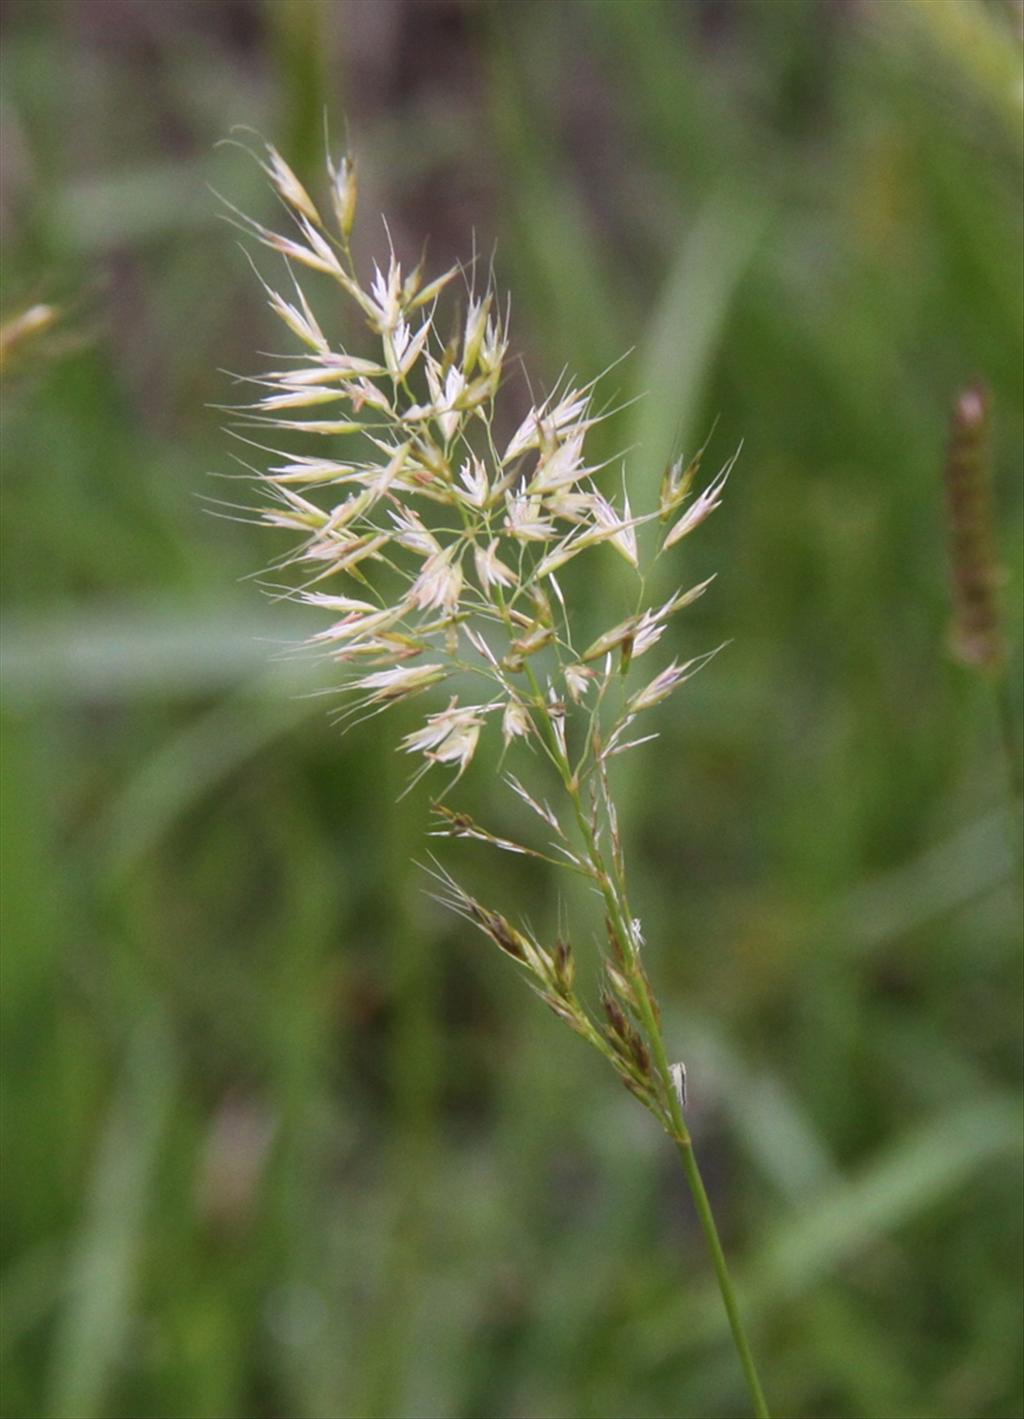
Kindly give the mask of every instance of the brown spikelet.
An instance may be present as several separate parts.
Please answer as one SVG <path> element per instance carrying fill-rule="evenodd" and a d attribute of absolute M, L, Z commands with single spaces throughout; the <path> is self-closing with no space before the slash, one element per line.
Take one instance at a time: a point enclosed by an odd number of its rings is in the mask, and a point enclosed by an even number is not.
<path fill-rule="evenodd" d="M 652 1064 L 650 1052 L 645 1042 L 636 1030 L 631 1030 L 628 1043 L 634 1061 L 641 1074 L 645 1076 L 650 1076 L 652 1072 Z"/>
<path fill-rule="evenodd" d="M 563 996 L 568 994 L 572 991 L 575 975 L 575 961 L 570 943 L 563 938 L 559 938 L 556 943 L 554 955 L 554 976 L 556 985 Z"/>
<path fill-rule="evenodd" d="M 1003 663 L 1004 649 L 999 620 L 998 588 L 1002 578 L 995 551 L 989 441 L 991 400 L 987 387 L 979 380 L 959 393 L 952 411 L 946 473 L 954 615 L 950 638 L 952 652 L 963 665 L 997 671 Z"/>
<path fill-rule="evenodd" d="M 525 938 L 499 913 L 488 909 L 471 900 L 470 907 L 472 918 L 502 951 L 524 964 L 528 962 L 528 954 L 525 948 Z"/>
<path fill-rule="evenodd" d="M 556 1015 L 574 1029 L 578 1028 L 578 1019 L 577 1012 L 560 997 L 550 992 L 539 992 L 543 1000 Z"/>
<path fill-rule="evenodd" d="M 602 992 L 601 1003 L 612 1032 L 619 1040 L 624 1041 L 628 1038 L 629 1030 L 629 1024 L 621 1007 L 612 995 Z"/>
<path fill-rule="evenodd" d="M 608 942 L 613 958 L 624 971 L 628 967 L 628 958 L 617 927 L 609 914 L 605 916 L 605 925 Z"/>
<path fill-rule="evenodd" d="M 650 1077 L 652 1069 L 650 1052 L 644 1039 L 630 1021 L 617 1000 L 608 991 L 601 994 L 601 1004 L 607 1019 L 609 1028 L 608 1036 L 618 1055 L 619 1063 L 628 1074 Z"/>
<path fill-rule="evenodd" d="M 617 1067 L 617 1072 L 627 1090 L 648 1107 L 652 1107 L 652 1089 L 643 1081 L 637 1080 L 625 1068 Z"/>

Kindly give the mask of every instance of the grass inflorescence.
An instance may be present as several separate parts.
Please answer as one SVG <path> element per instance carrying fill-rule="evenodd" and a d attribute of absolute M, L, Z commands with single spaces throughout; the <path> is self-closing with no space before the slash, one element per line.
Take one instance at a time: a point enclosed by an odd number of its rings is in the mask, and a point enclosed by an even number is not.
<path fill-rule="evenodd" d="M 705 593 L 710 578 L 657 601 L 647 591 L 650 565 L 698 528 L 719 505 L 735 456 L 697 493 L 702 456 L 668 464 L 654 508 L 633 511 L 623 463 L 621 493 L 610 488 L 609 462 L 588 459 L 587 435 L 604 417 L 595 404 L 595 384 L 563 381 L 503 438 L 498 409 L 509 348 L 509 316 L 492 285 L 481 290 L 456 266 L 430 279 L 420 265 L 407 273 L 394 254 L 364 282 L 350 247 L 356 208 L 356 168 L 350 157 L 328 164 L 332 215 L 328 221 L 279 152 L 268 146 L 263 166 L 291 221 L 286 235 L 235 213 L 242 226 L 288 264 L 286 293 L 264 283 L 269 303 L 304 351 L 253 378 L 259 396 L 239 413 L 260 437 L 288 435 L 256 477 L 267 498 L 257 517 L 298 540 L 275 565 L 298 570 L 294 599 L 331 618 L 308 642 L 335 666 L 347 704 L 340 717 L 346 724 L 426 696 L 424 720 L 396 746 L 420 760 L 413 782 L 435 769 L 449 774 L 447 793 L 481 751 L 502 759 L 514 749 L 560 787 L 554 805 L 511 773 L 504 783 L 543 823 L 541 844 L 504 838 L 437 798 L 434 836 L 475 837 L 504 850 L 535 856 L 585 878 L 602 903 L 605 931 L 598 1005 L 592 1007 L 575 988 L 575 943 L 567 934 L 548 944 L 475 898 L 437 863 L 438 898 L 476 927 L 521 968 L 548 1007 L 607 1060 L 629 1092 L 650 1111 L 680 1150 L 757 1414 L 767 1413 L 686 1122 L 683 1066 L 670 1062 L 658 1002 L 644 963 L 643 930 L 629 903 L 625 854 L 608 770 L 614 761 L 654 737 L 647 717 L 708 662 L 715 650 L 646 670 L 670 620 Z M 635 575 L 635 610 L 594 636 L 580 639 L 580 607 L 562 585 L 564 568 L 611 555 L 621 557 Z M 303 270 L 328 277 L 362 316 L 379 346 L 374 356 L 358 357 L 330 344 L 301 283 Z M 438 303 L 459 279 L 466 287 L 466 313 L 454 335 L 439 334 Z M 301 453 L 292 447 L 296 435 L 321 441 L 327 452 Z"/>

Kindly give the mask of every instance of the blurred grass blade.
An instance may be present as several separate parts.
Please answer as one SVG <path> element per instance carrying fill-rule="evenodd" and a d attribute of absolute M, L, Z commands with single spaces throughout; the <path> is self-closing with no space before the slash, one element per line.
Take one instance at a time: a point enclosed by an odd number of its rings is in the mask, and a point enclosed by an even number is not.
<path fill-rule="evenodd" d="M 247 685 L 206 711 L 152 754 L 120 792 L 112 796 L 93 832 L 101 855 L 114 873 L 129 869 L 154 848 L 163 834 L 202 798 L 213 792 L 242 764 L 285 732 L 313 714 L 323 716 L 323 701 L 296 694 L 282 696 L 278 677 L 271 674 Z"/>
<path fill-rule="evenodd" d="M 896 1141 L 857 1176 L 831 1190 L 784 1228 L 753 1269 L 751 1295 L 762 1303 L 792 1296 L 817 1282 L 823 1274 L 957 1190 L 1000 1157 L 1022 1150 L 1024 1132 L 1018 1103 L 1006 1095 L 988 1095 L 921 1126 Z"/>
<path fill-rule="evenodd" d="M 279 121 L 283 150 L 288 152 L 300 175 L 306 180 L 323 167 L 326 155 L 324 151 L 324 117 L 340 110 L 339 76 L 337 64 L 331 64 L 331 37 L 329 25 L 333 8 L 323 0 L 265 0 L 262 7 L 278 75 L 282 111 Z"/>
<path fill-rule="evenodd" d="M 924 1124 L 895 1141 L 856 1175 L 831 1187 L 813 1203 L 807 1203 L 775 1236 L 749 1266 L 742 1289 L 745 1307 L 753 1319 L 783 1301 L 792 1303 L 834 1269 L 954 1193 L 997 1161 L 1024 1149 L 1024 1128 L 1018 1101 L 1005 1093 L 990 1093 Z M 649 1316 L 623 1342 L 640 1346 L 649 1362 L 663 1361 L 678 1350 L 683 1335 L 690 1346 L 706 1345 L 725 1333 L 725 1322 L 715 1311 L 713 1290 L 702 1288 L 699 1295 L 670 1306 L 655 1319 Z"/>
<path fill-rule="evenodd" d="M 52 195 L 52 228 L 66 249 L 76 256 L 91 256 L 112 247 L 164 238 L 170 234 L 212 225 L 219 217 L 206 185 L 210 175 L 210 162 L 206 158 L 179 162 L 163 162 L 78 178 Z"/>
<path fill-rule="evenodd" d="M 700 1072 L 712 1080 L 717 1101 L 753 1162 L 783 1197 L 795 1200 L 818 1194 L 836 1182 L 839 1173 L 824 1141 L 781 1077 L 762 1071 L 754 1072 L 721 1029 L 706 1020 L 698 1024 L 688 1017 L 673 1028 L 674 1037 L 688 1041 L 687 1048 L 694 1062 L 700 1061 Z"/>
<path fill-rule="evenodd" d="M 106 1399 L 113 1373 L 120 1362 L 133 1325 L 135 1296 L 152 1196 L 153 1178 L 175 1087 L 176 1068 L 167 1026 L 161 1012 L 151 1004 L 136 1027 L 129 1049 L 120 1086 L 104 1130 L 86 1204 L 86 1212 L 74 1250 L 67 1303 L 57 1328 L 52 1359 L 50 1415 L 55 1419 L 90 1419 L 106 1411 Z"/>
<path fill-rule="evenodd" d="M 962 907 L 1012 879 L 1015 869 L 1011 815 L 1000 809 L 958 831 L 955 835 L 912 860 L 853 888 L 836 907 L 832 921 L 825 934 L 847 942 L 856 951 L 869 951 Z"/>
<path fill-rule="evenodd" d="M 4 618 L 0 654 L 6 704 L 10 708 L 37 700 L 112 700 L 151 696 L 179 698 L 221 689 L 265 668 L 276 652 L 303 639 L 309 630 L 283 611 L 279 616 L 232 612 L 213 607 L 171 605 L 150 610 L 74 610 L 55 615 L 16 612 Z M 268 677 L 267 684 L 289 694 L 312 683 L 308 662 L 279 664 Z"/>
<path fill-rule="evenodd" d="M 1002 14 L 994 7 L 975 0 L 906 0 L 901 4 L 872 6 L 865 12 L 871 23 L 891 27 L 897 37 L 924 41 L 933 55 L 962 76 L 1005 124 L 1009 135 L 1020 145 L 1024 112 L 1024 85 L 1021 74 L 1020 10 L 1014 16 L 1008 4 Z M 936 106 L 937 117 L 942 115 L 943 106 Z M 962 115 L 957 114 L 957 123 L 962 122 Z"/>
<path fill-rule="evenodd" d="M 0 1356 L 5 1357 L 15 1351 L 22 1339 L 49 1316 L 63 1296 L 65 1287 L 65 1255 L 59 1243 L 55 1240 L 36 1244 L 34 1248 L 13 1260 L 5 1267 L 0 1288 Z"/>
<path fill-rule="evenodd" d="M 570 368 L 592 375 L 620 357 L 624 343 L 620 313 L 622 295 L 605 242 L 572 181 L 572 164 L 556 143 L 556 117 L 542 107 L 546 99 L 538 92 L 538 76 L 557 64 L 553 42 L 544 43 L 555 17 L 546 7 L 537 7 L 537 23 L 510 42 L 507 13 L 500 7 L 487 7 L 486 37 L 489 43 L 488 94 L 490 123 L 510 194 L 509 211 L 513 226 L 513 240 L 502 256 L 503 264 L 514 272 L 517 289 L 525 290 L 548 348 L 566 353 Z"/>
<path fill-rule="evenodd" d="M 736 291 L 754 256 L 765 217 L 732 190 L 721 189 L 708 198 L 681 243 L 673 265 L 655 306 L 641 350 L 638 386 L 645 394 L 636 406 L 628 445 L 640 445 L 634 458 L 637 505 L 655 506 L 663 469 L 676 451 L 692 455 L 704 434 L 695 427 L 710 372 L 723 337 Z M 738 438 L 743 432 L 730 430 L 730 437 Z"/>

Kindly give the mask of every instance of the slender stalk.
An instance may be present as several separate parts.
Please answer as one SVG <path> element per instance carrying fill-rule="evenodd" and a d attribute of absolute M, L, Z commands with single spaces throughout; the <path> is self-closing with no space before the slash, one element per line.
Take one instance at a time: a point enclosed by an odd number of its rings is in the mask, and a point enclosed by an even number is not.
<path fill-rule="evenodd" d="M 711 1254 L 717 1280 L 736 1348 L 752 1398 L 757 1419 L 770 1419 L 770 1414 L 735 1296 L 725 1256 L 709 1201 L 690 1140 L 688 1136 L 685 1140 L 676 1139 L 684 1171 Z"/>
<path fill-rule="evenodd" d="M 678 1096 L 669 1076 L 668 1104 L 675 1131 L 674 1138 L 703 1232 L 711 1254 L 717 1281 L 737 1352 L 752 1399 L 757 1419 L 770 1419 L 770 1414 L 734 1291 L 728 1266 L 710 1202 L 703 1181 Z M 646 1006 L 644 1013 L 650 1042 L 659 1072 L 667 1075 L 669 1067 L 662 1031 L 652 1004 L 649 987 L 644 978 L 641 998 Z"/>
<path fill-rule="evenodd" d="M 752 1398 L 756 1419 L 770 1419 L 770 1414 L 734 1291 L 726 1258 L 677 1093 L 670 1080 L 668 1104 L 675 1131 L 674 1138 L 702 1229 L 710 1251 L 718 1285 L 739 1359 Z M 660 1073 L 668 1070 L 667 1056 L 661 1027 L 650 1004 L 649 988 L 645 988 L 642 998 L 649 1004 L 645 1013 L 649 1038 Z"/>
<path fill-rule="evenodd" d="M 738 1305 L 725 1254 L 675 1086 L 657 1008 L 647 977 L 640 967 L 629 927 L 628 905 L 616 894 L 583 804 L 570 765 L 550 727 L 550 722 L 540 715 L 541 724 L 545 726 L 551 757 L 557 766 L 609 912 L 629 956 L 630 974 L 663 1092 L 683 1170 L 712 1259 L 714 1270 L 736 1349 L 753 1402 L 756 1419 L 770 1419 L 770 1414 Z M 531 667 L 526 668 L 536 697 L 543 704 L 539 685 Z"/>

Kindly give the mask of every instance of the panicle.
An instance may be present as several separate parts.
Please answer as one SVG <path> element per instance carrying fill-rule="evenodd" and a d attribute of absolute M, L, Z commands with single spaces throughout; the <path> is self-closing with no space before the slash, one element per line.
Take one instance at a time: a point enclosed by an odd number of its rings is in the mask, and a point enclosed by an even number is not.
<path fill-rule="evenodd" d="M 656 508 L 634 513 L 624 475 L 621 496 L 601 486 L 608 463 L 588 456 L 588 435 L 605 415 L 593 411 L 593 386 L 562 382 L 514 421 L 499 407 L 510 322 L 492 289 L 467 286 L 464 316 L 438 330 L 439 303 L 459 268 L 429 278 L 422 262 L 405 271 L 391 245 L 364 280 L 350 249 L 357 204 L 357 167 L 349 154 L 328 163 L 328 223 L 294 170 L 269 144 L 262 165 L 287 212 L 287 234 L 234 214 L 261 246 L 284 258 L 292 282 L 282 292 L 263 282 L 270 308 L 300 348 L 246 381 L 257 392 L 240 415 L 252 445 L 268 455 L 255 481 L 263 500 L 256 515 L 293 539 L 274 571 L 297 568 L 305 580 L 290 594 L 326 620 L 307 642 L 333 668 L 350 698 L 341 718 L 350 723 L 427 692 L 425 716 L 398 744 L 418 761 L 409 787 L 435 768 L 458 780 L 474 762 L 488 733 L 501 736 L 501 756 L 531 752 L 542 773 L 553 770 L 569 797 L 557 808 L 510 773 L 503 781 L 533 815 L 529 826 L 545 840 L 534 847 L 483 827 L 467 814 L 435 802 L 433 835 L 471 839 L 581 874 L 604 901 L 608 927 L 599 1009 L 591 1011 L 576 994 L 576 958 L 564 929 L 551 946 L 466 893 L 442 867 L 435 870 L 440 900 L 471 922 L 521 968 L 551 1011 L 605 1055 L 624 1083 L 678 1139 L 672 1081 L 657 1043 L 658 1012 L 641 960 L 642 934 L 626 902 L 624 855 L 607 765 L 654 735 L 629 738 L 637 716 L 661 704 L 711 657 L 672 660 L 637 690 L 626 679 L 634 660 L 660 644 L 672 617 L 702 596 L 711 579 L 652 604 L 647 599 L 641 528 L 656 518 L 666 525 L 660 551 L 670 549 L 718 508 L 736 456 L 693 498 L 704 452 L 666 468 Z M 975 639 L 984 630 L 976 526 L 977 402 L 963 399 L 950 456 L 951 506 L 962 604 L 971 606 Z M 618 606 L 597 624 L 611 624 L 580 651 L 572 591 L 584 586 L 598 614 L 615 594 L 595 564 L 613 552 L 637 573 L 638 598 L 628 616 Z M 349 303 L 371 346 L 357 355 L 337 346 L 331 323 L 318 317 L 297 276 L 309 270 L 328 278 Z M 584 555 L 590 578 L 565 573 L 566 596 L 558 577 Z"/>
<path fill-rule="evenodd" d="M 607 557 L 606 546 L 640 572 L 639 528 L 659 516 L 670 525 L 662 547 L 671 547 L 719 505 L 732 460 L 687 508 L 703 451 L 687 467 L 669 466 L 656 509 L 634 513 L 624 477 L 621 498 L 601 488 L 606 463 L 588 457 L 588 434 L 604 415 L 593 411 L 593 385 L 561 382 L 514 423 L 511 438 L 496 444 L 502 371 L 508 347 L 508 316 L 491 287 L 467 290 L 465 313 L 444 338 L 437 330 L 438 303 L 458 268 L 430 277 L 422 263 L 406 271 L 391 246 L 363 279 L 349 246 L 357 207 L 357 169 L 351 155 L 327 161 L 328 199 L 322 210 L 278 150 L 268 145 L 263 167 L 291 218 L 284 234 L 235 214 L 261 245 L 286 259 L 292 282 L 280 292 L 264 282 L 268 303 L 300 349 L 250 381 L 258 392 L 241 417 L 264 437 L 328 439 L 326 454 L 274 446 L 257 482 L 267 499 L 259 518 L 296 538 L 278 567 L 303 566 L 309 575 L 297 598 L 330 618 L 308 641 L 335 666 L 355 704 L 375 711 L 451 680 L 460 693 L 468 675 L 487 679 L 493 699 L 468 705 L 458 693 L 401 741 L 405 751 L 462 773 L 476 756 L 493 709 L 506 752 L 521 740 L 583 783 L 604 771 L 605 759 L 630 747 L 623 734 L 635 714 L 661 703 L 701 660 L 672 662 L 639 691 L 607 694 L 614 678 L 662 639 L 669 619 L 704 592 L 707 581 L 616 622 L 581 651 L 574 646 L 573 612 L 556 577 L 580 556 Z M 356 354 L 338 346 L 297 277 L 302 267 L 332 278 L 370 332 L 371 348 Z M 335 593 L 318 589 L 327 577 L 345 583 Z M 581 865 L 565 840 L 559 847 L 569 865 Z"/>
<path fill-rule="evenodd" d="M 957 398 L 951 415 L 946 480 L 954 615 L 950 638 L 952 652 L 962 664 L 986 670 L 1001 669 L 1005 656 L 997 592 L 1004 577 L 996 555 L 990 469 L 990 397 L 987 387 L 979 381 L 964 389 Z"/>

